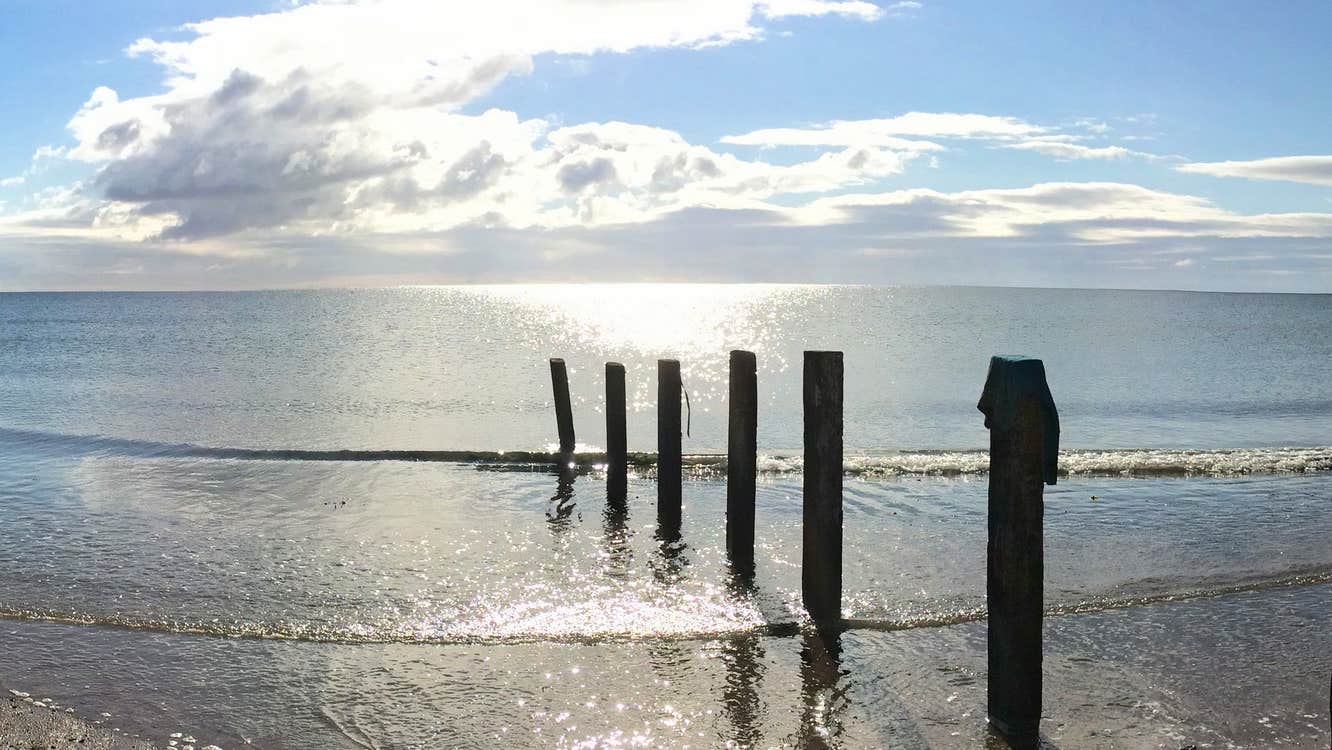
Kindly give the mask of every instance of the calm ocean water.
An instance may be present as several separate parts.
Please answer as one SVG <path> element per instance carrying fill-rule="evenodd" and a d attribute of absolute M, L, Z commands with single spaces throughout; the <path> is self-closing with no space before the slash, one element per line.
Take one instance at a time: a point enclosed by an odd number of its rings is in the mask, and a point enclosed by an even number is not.
<path fill-rule="evenodd" d="M 984 746 L 985 431 L 975 405 L 991 353 L 1042 356 L 1062 420 L 1066 478 L 1046 492 L 1046 733 L 1055 747 L 1327 746 L 1332 631 L 1332 297 L 1107 291 L 841 287 L 620 285 L 228 293 L 0 295 L 0 532 L 0 683 L 161 741 L 179 731 L 206 745 L 278 747 L 971 747 Z M 654 537 L 654 482 L 633 476 L 626 510 L 607 505 L 604 479 L 595 472 L 573 478 L 454 462 L 268 460 L 287 450 L 546 450 L 555 439 L 547 357 L 569 361 L 579 442 L 590 451 L 603 444 L 602 363 L 619 360 L 628 366 L 630 450 L 655 448 L 655 359 L 679 357 L 691 406 L 690 454 L 724 451 L 727 350 L 758 353 L 762 466 L 757 513 L 758 575 L 752 590 L 731 585 L 724 560 L 724 482 L 705 466 L 686 485 L 683 541 L 664 544 Z M 806 642 L 800 608 L 800 352 L 814 347 L 846 351 L 846 615 L 857 623 L 831 655 Z"/>

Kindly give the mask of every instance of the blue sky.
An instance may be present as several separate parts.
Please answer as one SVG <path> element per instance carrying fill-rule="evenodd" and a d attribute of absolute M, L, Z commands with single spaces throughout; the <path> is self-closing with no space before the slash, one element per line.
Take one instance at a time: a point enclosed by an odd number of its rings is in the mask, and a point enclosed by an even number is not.
<path fill-rule="evenodd" d="M 688 280 L 1004 284 L 1332 292 L 1332 97 L 1327 86 L 1332 7 L 1324 2 L 1261 4 L 1218 2 L 1019 3 L 863 0 L 646 0 L 639 2 L 500 0 L 483 6 L 380 0 L 344 3 L 204 2 L 79 3 L 18 0 L 0 28 L 0 289 L 99 288 L 213 288 L 569 280 Z"/>

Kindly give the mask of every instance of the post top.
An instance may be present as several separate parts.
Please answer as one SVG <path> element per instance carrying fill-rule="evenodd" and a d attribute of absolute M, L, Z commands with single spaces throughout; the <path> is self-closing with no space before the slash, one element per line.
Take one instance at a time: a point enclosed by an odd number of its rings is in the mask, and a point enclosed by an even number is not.
<path fill-rule="evenodd" d="M 552 364 L 564 364 L 564 359 L 562 358 L 553 357 L 548 360 Z"/>
<path fill-rule="evenodd" d="M 1006 431 L 1016 423 L 1019 405 L 1024 401 L 1035 400 L 1042 413 L 1044 459 L 1042 475 L 1046 484 L 1056 485 L 1057 477 L 1058 445 L 1060 428 L 1057 409 L 1050 393 L 1042 360 L 1018 355 L 992 356 L 983 391 L 977 407 L 985 416 L 984 424 L 987 429 Z"/>
<path fill-rule="evenodd" d="M 1002 355 L 994 355 L 991 359 L 992 363 L 997 360 L 1013 364 L 1024 362 L 1034 362 L 1043 365 L 1042 360 L 1025 355 L 1017 354 L 1006 354 Z"/>

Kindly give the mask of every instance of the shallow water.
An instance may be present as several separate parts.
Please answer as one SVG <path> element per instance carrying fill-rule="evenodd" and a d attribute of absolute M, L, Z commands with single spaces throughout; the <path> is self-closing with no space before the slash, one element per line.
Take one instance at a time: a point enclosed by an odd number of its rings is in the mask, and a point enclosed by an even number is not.
<path fill-rule="evenodd" d="M 270 747 L 809 747 L 998 748 L 985 730 L 985 638 L 983 622 L 894 632 L 852 631 L 842 636 L 834 658 L 809 635 L 783 637 L 747 634 L 684 640 L 482 644 L 340 644 L 240 639 L 12 621 L 5 623 L 5 674 L 23 674 L 25 689 L 74 708 L 118 728 L 162 740 L 176 731 L 219 745 Z M 1048 746 L 1062 748 L 1327 747 L 1327 676 L 1332 667 L 1332 635 L 1325 626 L 1331 587 L 1325 584 L 1047 619 L 1043 732 Z"/>
<path fill-rule="evenodd" d="M 756 515 L 757 595 L 735 596 L 724 557 L 725 483 L 708 479 L 688 482 L 683 539 L 663 542 L 655 533 L 654 481 L 633 479 L 625 506 L 608 502 L 602 477 L 485 471 L 459 464 L 390 462 L 288 462 L 87 456 L 38 460 L 0 460 L 0 472 L 26 474 L 24 486 L 3 496 L 0 520 L 13 537 L 0 553 L 0 565 L 11 574 L 3 609 L 13 614 L 226 634 L 355 641 L 482 641 L 694 636 L 796 622 L 799 618 L 800 478 L 768 477 L 759 486 Z M 1325 474 L 1202 480 L 1075 478 L 1049 489 L 1046 496 L 1047 605 L 1061 610 L 1102 607 L 1135 600 L 1332 579 L 1332 517 L 1327 512 Z M 984 606 L 985 482 L 967 479 L 849 480 L 845 486 L 844 616 L 885 627 L 975 618 Z"/>
<path fill-rule="evenodd" d="M 983 747 L 986 433 L 975 406 L 989 353 L 1016 350 L 1044 357 L 1064 428 L 1063 477 L 1046 491 L 1046 737 L 1057 748 L 1326 747 L 1332 644 L 1332 297 L 1027 290 L 702 287 L 514 288 L 161 295 L 0 295 L 0 665 L 0 682 L 161 741 L 177 731 L 226 747 L 543 747 L 690 746 Z M 726 349 L 737 345 L 759 352 L 761 476 L 757 503 L 757 577 L 737 583 L 724 560 L 724 472 L 714 455 L 691 461 L 681 538 L 658 538 L 651 462 L 635 469 L 624 504 L 611 502 L 593 455 L 578 473 L 559 477 L 526 451 L 546 449 L 553 429 L 546 356 L 571 362 L 580 442 L 593 453 L 600 442 L 600 362 L 619 358 L 630 370 L 630 449 L 654 448 L 655 357 L 680 356 L 692 398 L 690 453 L 717 453 L 724 445 Z M 852 625 L 833 649 L 809 635 L 800 606 L 799 351 L 817 346 L 847 351 L 844 614 Z"/>
<path fill-rule="evenodd" d="M 0 470 L 28 481 L 0 503 L 0 522 L 13 540 L 0 551 L 11 645 L 0 673 L 64 705 L 102 707 L 124 726 L 159 737 L 180 729 L 228 747 L 249 739 L 264 747 L 344 746 L 489 746 L 502 731 L 506 746 L 612 746 L 651 736 L 658 745 L 809 745 L 811 698 L 796 690 L 816 672 L 836 683 L 833 722 L 840 746 L 969 747 L 982 734 L 985 481 L 963 478 L 849 480 L 846 485 L 845 614 L 853 624 L 836 678 L 809 664 L 799 605 L 799 477 L 768 476 L 760 485 L 757 510 L 758 572 L 752 588 L 733 586 L 724 559 L 724 482 L 688 481 L 683 539 L 667 544 L 654 537 L 654 482 L 634 478 L 626 505 L 608 504 L 602 477 L 485 470 L 451 463 L 286 462 L 84 456 L 2 463 Z M 1319 675 L 1326 675 L 1332 536 L 1324 474 L 1234 478 L 1071 478 L 1047 491 L 1047 735 L 1072 747 L 1155 747 L 1164 736 L 1262 746 L 1266 735 L 1298 744 L 1325 736 Z M 1243 691 L 1215 688 L 1242 678 Z"/>

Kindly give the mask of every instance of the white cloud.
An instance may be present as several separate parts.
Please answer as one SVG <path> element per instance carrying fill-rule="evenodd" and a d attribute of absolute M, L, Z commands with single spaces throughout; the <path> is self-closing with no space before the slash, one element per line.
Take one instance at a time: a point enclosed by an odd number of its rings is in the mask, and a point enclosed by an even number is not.
<path fill-rule="evenodd" d="M 443 229 L 472 221 L 487 225 L 536 226 L 640 220 L 681 205 L 734 205 L 780 193 L 834 190 L 898 171 L 916 152 L 900 153 L 885 145 L 861 146 L 789 166 L 741 160 L 687 144 L 670 132 L 615 123 L 552 130 L 549 123 L 496 109 L 475 116 L 457 111 L 510 75 L 528 73 L 539 53 L 582 55 L 659 47 L 700 47 L 762 37 L 761 19 L 795 15 L 840 15 L 872 21 L 881 11 L 871 3 L 816 0 L 644 0 L 634 3 L 504 0 L 464 6 L 415 0 L 325 1 L 265 15 L 214 19 L 190 25 L 184 41 L 138 40 L 129 54 L 149 57 L 167 71 L 165 91 L 124 100 L 112 88 L 98 87 L 68 125 L 76 144 L 63 155 L 98 166 L 85 196 L 102 198 L 139 219 L 115 225 L 135 237 L 147 226 L 161 226 L 164 238 L 190 240 L 250 231 L 321 234 Z"/>
<path fill-rule="evenodd" d="M 817 199 L 791 212 L 796 221 L 816 226 L 864 222 L 884 216 L 910 220 L 911 236 L 970 238 L 1056 239 L 1064 244 L 1114 244 L 1153 239 L 1274 237 L 1332 237 L 1332 213 L 1238 214 L 1219 208 L 1203 198 L 1160 191 L 1125 183 L 1078 182 L 1074 183 L 1041 183 L 1027 188 L 972 190 L 949 193 L 918 189 L 875 194 L 851 194 Z"/>
<path fill-rule="evenodd" d="M 1098 135 L 1104 135 L 1110 131 L 1111 127 L 1106 123 L 1095 118 L 1086 117 L 1076 119 L 1073 123 L 1073 126 L 1081 130 Z"/>
<path fill-rule="evenodd" d="M 17 175 L 1 179 L 0 180 L 0 187 L 12 187 L 22 185 L 26 180 L 26 175 Z"/>
<path fill-rule="evenodd" d="M 975 114 L 910 112 L 896 117 L 861 120 L 844 120 L 803 128 L 772 128 L 721 137 L 721 143 L 736 145 L 778 146 L 785 145 L 808 146 L 853 146 L 874 145 L 905 150 L 942 150 L 941 146 L 932 142 L 908 140 L 904 137 L 984 139 L 1002 139 L 1035 135 L 1046 130 L 1017 118 Z"/>
<path fill-rule="evenodd" d="M 1304 155 L 1266 158 L 1254 160 L 1193 163 L 1179 165 L 1175 168 L 1183 172 L 1219 176 L 1266 180 L 1284 180 L 1319 185 L 1332 185 L 1332 155 Z"/>
<path fill-rule="evenodd" d="M 1096 147 L 1059 140 L 1039 139 L 1003 145 L 1005 148 L 1036 152 L 1062 160 L 1114 160 L 1129 157 L 1156 158 L 1152 154 L 1132 150 L 1119 146 L 1108 146 Z"/>
<path fill-rule="evenodd" d="M 1164 157 L 1115 145 L 1091 146 L 1081 142 L 1106 134 L 1110 128 L 1105 123 L 1088 118 L 1077 119 L 1070 126 L 1074 132 L 1031 123 L 1020 118 L 979 114 L 910 112 L 896 117 L 861 120 L 845 120 L 805 127 L 763 129 L 720 138 L 724 144 L 771 147 L 784 146 L 835 146 L 874 145 L 906 151 L 943 151 L 944 147 L 930 140 L 913 140 L 907 137 L 991 141 L 1005 148 L 1035 152 L 1063 160 L 1111 160 L 1132 157 L 1155 160 Z"/>
<path fill-rule="evenodd" d="M 832 14 L 858 18 L 868 21 L 878 20 L 885 13 L 878 5 L 862 0 L 760 0 L 758 7 L 763 16 L 774 19 L 795 16 L 819 16 Z"/>

